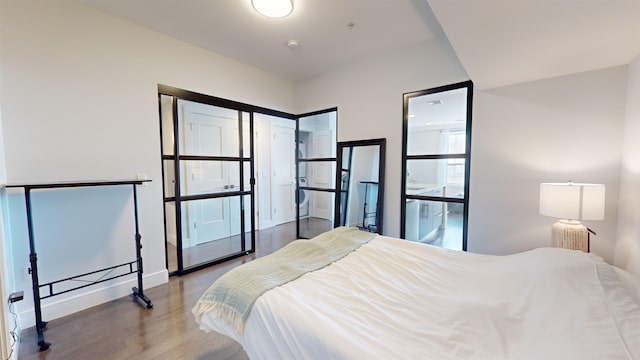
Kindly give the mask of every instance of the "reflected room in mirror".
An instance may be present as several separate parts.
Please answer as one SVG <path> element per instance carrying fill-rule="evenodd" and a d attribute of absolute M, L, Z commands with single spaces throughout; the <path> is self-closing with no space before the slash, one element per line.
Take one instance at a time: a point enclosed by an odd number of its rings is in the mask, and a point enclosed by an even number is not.
<path fill-rule="evenodd" d="M 337 194 L 335 207 L 335 226 L 354 226 L 366 231 L 382 234 L 383 205 L 384 193 L 385 151 L 386 139 L 373 139 L 342 142 L 338 142 L 337 168 L 339 169 L 336 176 L 336 188 Z"/>
<path fill-rule="evenodd" d="M 472 82 L 464 82 L 431 89 L 405 94 L 403 136 L 403 179 L 401 237 L 407 240 L 424 243 L 456 250 L 466 250 L 467 217 L 468 213 L 468 189 L 471 131 Z"/>

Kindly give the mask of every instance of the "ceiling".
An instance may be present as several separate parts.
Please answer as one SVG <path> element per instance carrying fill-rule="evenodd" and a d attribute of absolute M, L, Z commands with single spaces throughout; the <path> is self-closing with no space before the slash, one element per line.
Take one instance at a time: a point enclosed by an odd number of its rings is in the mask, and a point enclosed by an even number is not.
<path fill-rule="evenodd" d="M 640 0 L 328 0 L 295 0 L 295 10 L 288 18 L 270 19 L 253 12 L 250 0 L 77 0 L 108 13 L 295 82 L 304 81 L 336 68 L 374 56 L 418 43 L 445 34 L 470 78 L 478 88 L 488 88 L 626 64 L 640 54 Z M 300 45 L 293 50 L 286 45 L 289 40 L 296 40 Z"/>
<path fill-rule="evenodd" d="M 480 88 L 490 88 L 546 78 L 599 69 L 631 63 L 640 53 L 640 0 L 426 0 L 429 4 L 457 55 L 474 84 Z"/>
<path fill-rule="evenodd" d="M 372 56 L 415 44 L 434 37 L 440 30 L 435 20 L 427 18 L 432 15 L 425 0 L 295 0 L 294 12 L 286 18 L 272 19 L 256 13 L 251 6 L 251 0 L 79 0 L 100 10 L 219 54 L 296 82 L 307 80 L 332 69 Z M 288 40 L 296 40 L 300 45 L 292 50 L 287 45 Z"/>

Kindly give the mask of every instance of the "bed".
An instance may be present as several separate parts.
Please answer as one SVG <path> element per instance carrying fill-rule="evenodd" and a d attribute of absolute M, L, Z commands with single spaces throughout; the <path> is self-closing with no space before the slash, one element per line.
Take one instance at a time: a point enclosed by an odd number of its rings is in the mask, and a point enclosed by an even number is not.
<path fill-rule="evenodd" d="M 338 228 L 310 240 L 297 240 L 275 253 L 243 265 L 220 277 L 203 295 L 192 310 L 201 330 L 220 332 L 238 341 L 252 359 L 455 359 L 464 358 L 499 359 L 640 359 L 640 285 L 635 277 L 606 263 L 597 255 L 556 248 L 542 248 L 507 256 L 491 256 L 455 251 L 359 231 L 354 228 Z M 349 245 L 341 245 L 344 238 Z"/>

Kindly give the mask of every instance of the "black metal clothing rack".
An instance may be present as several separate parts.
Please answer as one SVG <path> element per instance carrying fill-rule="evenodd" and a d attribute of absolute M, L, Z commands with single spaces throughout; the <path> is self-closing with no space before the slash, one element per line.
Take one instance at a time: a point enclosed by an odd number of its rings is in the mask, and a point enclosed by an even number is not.
<path fill-rule="evenodd" d="M 35 317 L 35 323 L 40 351 L 47 350 L 52 343 L 45 341 L 43 331 L 48 323 L 42 320 L 41 300 L 47 298 L 130 274 L 136 273 L 138 286 L 132 288 L 132 295 L 135 300 L 140 299 L 146 304 L 146 308 L 152 308 L 153 304 L 149 298 L 144 295 L 142 280 L 143 269 L 141 251 L 141 236 L 139 232 L 136 185 L 140 185 L 151 180 L 116 180 L 112 181 L 57 182 L 53 183 L 17 184 L 6 185 L 7 188 L 24 188 L 30 253 L 30 271 L 32 283 Z M 43 284 L 39 284 L 37 262 L 31 204 L 31 191 L 41 189 L 84 187 L 105 186 L 115 186 L 117 185 L 132 185 L 134 200 L 135 236 L 136 260 L 129 262 L 55 281 Z M 101 278 L 92 282 L 61 291 L 55 292 L 54 285 L 68 281 L 73 281 L 85 276 L 117 269 L 118 268 L 128 269 L 126 273 Z M 41 296 L 41 288 L 48 290 L 48 295 Z"/>

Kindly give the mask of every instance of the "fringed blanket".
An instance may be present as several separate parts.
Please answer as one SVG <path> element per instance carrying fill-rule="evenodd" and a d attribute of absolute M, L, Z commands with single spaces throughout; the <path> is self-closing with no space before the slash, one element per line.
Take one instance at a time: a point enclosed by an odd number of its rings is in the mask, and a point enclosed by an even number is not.
<path fill-rule="evenodd" d="M 256 300 L 264 293 L 269 290 L 294 280 L 308 272 L 320 269 L 342 258 L 373 238 L 375 234 L 361 231 L 352 227 L 340 227 L 320 235 L 310 240 L 296 240 L 271 255 L 263 257 L 233 269 L 219 278 L 202 296 L 192 310 L 198 324 L 203 314 L 209 311 L 215 311 L 242 334 L 244 328 L 244 324 Z"/>

